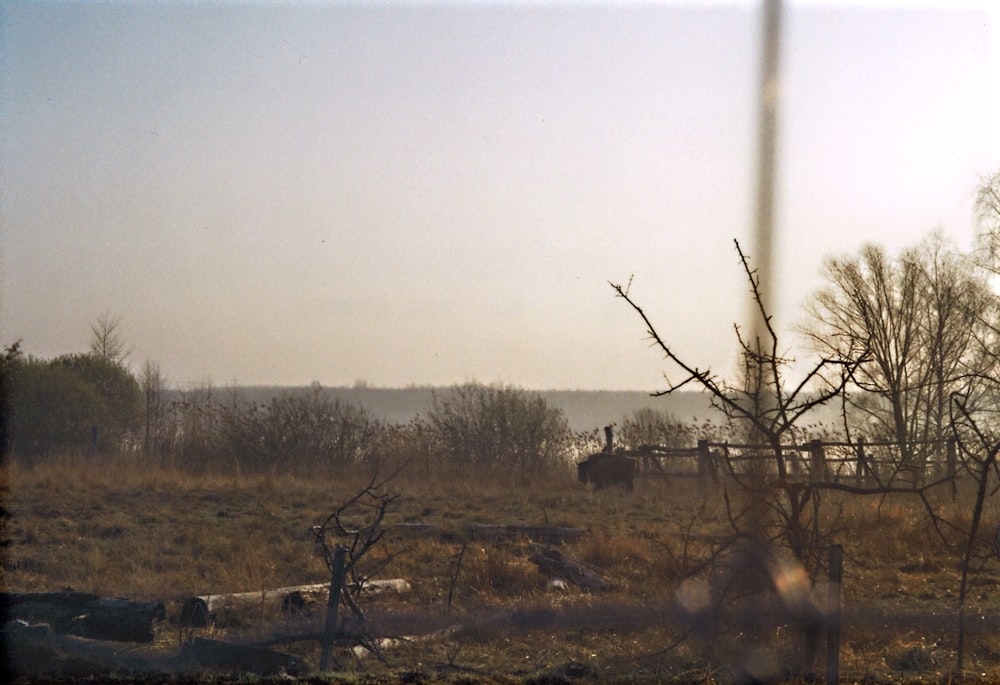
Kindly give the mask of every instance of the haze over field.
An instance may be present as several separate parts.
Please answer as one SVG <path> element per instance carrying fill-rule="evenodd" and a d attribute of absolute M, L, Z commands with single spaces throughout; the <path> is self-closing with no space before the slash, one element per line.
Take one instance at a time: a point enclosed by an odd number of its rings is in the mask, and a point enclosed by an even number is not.
<path fill-rule="evenodd" d="M 732 241 L 738 238 L 751 255 L 761 24 L 758 3 L 536 3 L 14 3 L 2 9 L 2 289 L 0 343 L 22 339 L 25 352 L 45 357 L 87 349 L 91 323 L 104 313 L 121 318 L 121 332 L 136 363 L 156 359 L 173 383 L 303 384 L 444 385 L 474 379 L 536 388 L 655 389 L 663 386 L 661 356 L 648 348 L 642 324 L 607 284 L 634 276 L 632 292 L 678 351 L 698 366 L 725 370 L 736 358 L 732 326 L 747 314 L 747 292 Z M 785 2 L 781 70 L 776 257 L 779 325 L 786 329 L 801 317 L 801 302 L 817 285 L 824 256 L 856 251 L 868 239 L 896 250 L 939 226 L 961 246 L 973 233 L 972 203 L 977 184 L 1000 166 L 1000 15 L 991 2 L 818 3 Z"/>

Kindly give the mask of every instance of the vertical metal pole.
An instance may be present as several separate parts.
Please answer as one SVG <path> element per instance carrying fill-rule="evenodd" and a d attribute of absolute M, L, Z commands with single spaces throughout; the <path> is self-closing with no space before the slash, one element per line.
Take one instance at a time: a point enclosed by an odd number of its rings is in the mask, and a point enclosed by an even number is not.
<path fill-rule="evenodd" d="M 340 598 L 345 579 L 346 557 L 348 551 L 347 547 L 337 546 L 334 551 L 333 564 L 333 573 L 331 581 L 321 649 L 321 655 L 319 667 L 320 672 L 328 670 L 332 651 L 332 646 L 336 635 Z"/>
<path fill-rule="evenodd" d="M 770 380 L 763 367 L 771 352 L 771 336 L 765 316 L 773 316 L 775 299 L 772 295 L 779 290 L 772 267 L 773 257 L 774 211 L 777 123 L 779 84 L 778 64 L 781 20 L 781 0 L 765 0 L 760 97 L 755 241 L 752 256 L 756 274 L 758 300 L 750 304 L 750 337 L 748 343 L 751 355 L 747 360 L 748 388 L 753 394 L 755 412 L 759 417 L 775 408 L 777 388 L 769 388 Z M 784 477 L 784 460 L 776 453 L 779 476 Z"/>
<path fill-rule="evenodd" d="M 770 313 L 773 305 L 771 294 L 777 291 L 772 265 L 774 225 L 774 208 L 779 88 L 779 57 L 782 5 L 781 0 L 764 0 L 765 22 L 762 52 L 762 75 L 760 87 L 760 125 L 758 146 L 756 240 L 754 256 L 762 299 L 761 305 Z M 764 323 L 755 311 L 754 318 L 754 340 L 760 340 L 764 332 Z"/>
<path fill-rule="evenodd" d="M 826 681 L 828 685 L 837 685 L 839 678 L 840 624 L 841 616 L 841 590 L 843 551 L 842 545 L 834 545 L 829 548 L 827 619 L 828 623 L 827 636 Z"/>

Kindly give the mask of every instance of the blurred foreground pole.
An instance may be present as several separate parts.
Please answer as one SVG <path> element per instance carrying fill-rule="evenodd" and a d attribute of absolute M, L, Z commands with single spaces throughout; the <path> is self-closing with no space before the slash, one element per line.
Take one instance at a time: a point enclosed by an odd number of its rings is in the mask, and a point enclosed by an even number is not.
<path fill-rule="evenodd" d="M 333 562 L 333 569 L 321 648 L 321 655 L 319 669 L 322 673 L 328 670 L 334 640 L 336 635 L 339 603 L 345 579 L 346 557 L 348 551 L 347 547 L 337 546 L 334 551 Z"/>
<path fill-rule="evenodd" d="M 841 612 L 841 591 L 843 548 L 840 544 L 829 547 L 828 588 L 827 615 L 827 636 L 826 681 L 828 685 L 837 685 L 839 677 L 840 624 Z"/>
<path fill-rule="evenodd" d="M 757 182 L 757 207 L 755 241 L 753 257 L 757 272 L 761 295 L 761 308 L 771 314 L 774 300 L 771 295 L 777 290 L 772 265 L 774 225 L 774 206 L 776 163 L 777 116 L 779 93 L 779 55 L 782 5 L 781 0 L 764 0 L 764 32 L 762 48 L 762 78 L 760 86 L 760 99 Z M 751 345 L 767 337 L 765 325 L 755 304 L 752 313 L 753 319 Z"/>

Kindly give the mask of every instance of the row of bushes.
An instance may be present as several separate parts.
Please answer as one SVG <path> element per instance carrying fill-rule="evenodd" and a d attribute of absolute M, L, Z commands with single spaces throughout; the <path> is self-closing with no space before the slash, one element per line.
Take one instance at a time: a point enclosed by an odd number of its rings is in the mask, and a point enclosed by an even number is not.
<path fill-rule="evenodd" d="M 0 374 L 4 403 L 4 453 L 33 464 L 57 454 L 84 452 L 93 456 L 116 454 L 192 471 L 301 472 L 338 472 L 357 467 L 395 468 L 407 464 L 426 473 L 462 469 L 497 478 L 510 473 L 522 478 L 565 466 L 574 457 L 604 447 L 597 432 L 574 436 L 562 409 L 550 405 L 541 395 L 510 386 L 467 383 L 436 394 L 428 412 L 403 425 L 386 423 L 361 406 L 342 402 L 320 386 L 289 392 L 263 403 L 243 401 L 236 390 L 223 396 L 210 387 L 169 394 L 149 368 L 137 378 L 122 364 L 96 354 L 68 355 L 49 360 L 21 356 L 16 347 L 6 349 Z M 620 433 L 627 444 L 671 444 L 684 434 L 684 426 L 663 413 L 645 410 L 624 421 Z"/>
<path fill-rule="evenodd" d="M 405 424 L 386 423 L 361 406 L 343 402 L 321 387 L 289 392 L 262 404 L 239 401 L 237 394 L 221 401 L 212 389 L 191 390 L 169 405 L 154 430 L 153 450 L 167 466 L 192 470 L 279 471 L 305 473 L 336 473 L 358 467 L 390 471 L 407 465 L 412 471 L 431 474 L 464 471 L 491 478 L 526 478 L 566 467 L 574 458 L 603 449 L 604 441 L 598 430 L 580 434 L 572 433 L 563 410 L 548 403 L 541 395 L 510 386 L 470 383 L 453 387 L 434 396 L 430 410 Z M 619 434 L 624 444 L 682 444 L 691 430 L 665 413 L 644 409 L 624 421 Z"/>

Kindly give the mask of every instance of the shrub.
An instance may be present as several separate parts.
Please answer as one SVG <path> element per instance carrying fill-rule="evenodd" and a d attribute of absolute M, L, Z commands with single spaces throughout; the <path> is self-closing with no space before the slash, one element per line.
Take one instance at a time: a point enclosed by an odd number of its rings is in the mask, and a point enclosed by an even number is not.
<path fill-rule="evenodd" d="M 691 427 L 676 418 L 668 412 L 655 410 L 650 408 L 642 408 L 633 412 L 632 416 L 624 418 L 622 428 L 622 439 L 627 446 L 633 449 L 646 445 L 669 447 L 689 447 L 692 442 Z"/>
<path fill-rule="evenodd" d="M 567 421 L 561 409 L 551 407 L 540 395 L 509 386 L 471 383 L 454 387 L 445 397 L 434 396 L 432 409 L 423 422 L 425 432 L 430 436 L 433 453 L 440 459 L 442 466 L 466 468 L 485 475 L 512 475 L 519 478 L 528 477 L 564 464 L 570 433 Z"/>
<path fill-rule="evenodd" d="M 121 449 L 129 432 L 137 428 L 141 409 L 141 395 L 137 381 L 125 367 L 101 357 L 77 354 L 64 356 L 51 360 L 42 360 L 31 357 L 14 359 L 9 366 L 9 386 L 8 447 L 13 452 L 29 458 L 36 458 L 57 450 L 68 450 L 100 447 L 102 451 L 116 452 Z M 99 442 L 94 444 L 92 438 L 94 430 Z"/>

